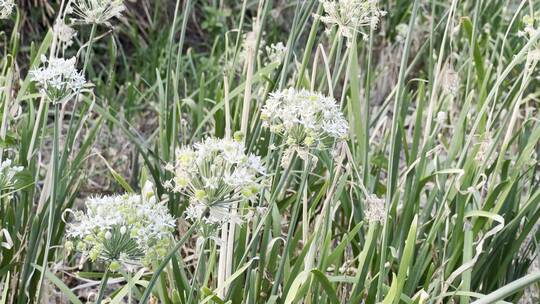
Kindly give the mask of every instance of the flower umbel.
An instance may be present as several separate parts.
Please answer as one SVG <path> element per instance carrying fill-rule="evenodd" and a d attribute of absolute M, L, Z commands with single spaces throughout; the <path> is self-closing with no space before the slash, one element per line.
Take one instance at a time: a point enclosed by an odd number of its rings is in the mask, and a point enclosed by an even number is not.
<path fill-rule="evenodd" d="M 337 25 L 339 34 L 348 38 L 352 38 L 354 33 L 356 32 L 360 33 L 365 40 L 367 38 L 367 34 L 361 31 L 362 27 L 376 28 L 380 17 L 384 16 L 386 12 L 378 9 L 377 4 L 379 0 L 320 0 L 326 14 L 325 16 L 319 16 L 321 21 L 329 26 Z"/>
<path fill-rule="evenodd" d="M 385 199 L 379 198 L 373 194 L 367 194 L 365 201 L 365 206 L 364 215 L 367 221 L 371 223 L 377 222 L 379 223 L 383 223 L 386 217 L 385 204 Z"/>
<path fill-rule="evenodd" d="M 86 212 L 74 211 L 74 221 L 68 225 L 67 234 L 69 241 L 65 248 L 73 247 L 78 251 L 93 261 L 100 260 L 111 263 L 111 270 L 118 270 L 120 266 L 129 271 L 136 269 L 142 266 L 149 267 L 155 261 L 162 259 L 166 254 L 172 239 L 171 234 L 175 226 L 175 220 L 168 212 L 167 207 L 157 201 L 153 189 L 152 182 L 146 182 L 141 195 L 131 194 L 90 198 L 86 202 Z"/>
<path fill-rule="evenodd" d="M 169 182 L 169 186 L 173 191 L 185 194 L 190 199 L 190 205 L 186 211 L 187 218 L 195 220 L 201 219 L 204 223 L 218 226 L 231 221 L 236 221 L 240 219 L 230 213 L 232 204 L 240 201 L 256 199 L 258 191 L 263 187 L 261 177 L 266 173 L 259 157 L 252 154 L 245 155 L 243 142 L 227 139 L 206 138 L 207 139 L 190 147 L 184 147 L 176 150 L 175 163 L 168 166 L 168 169 L 174 173 L 173 179 Z"/>
<path fill-rule="evenodd" d="M 119 18 L 125 9 L 125 5 L 123 4 L 123 0 L 72 0 L 69 7 L 78 22 L 85 24 L 104 24 L 111 27 L 109 20 L 115 17 Z"/>
<path fill-rule="evenodd" d="M 85 78 L 75 67 L 75 56 L 67 60 L 60 58 L 54 58 L 48 59 L 44 56 L 42 56 L 41 60 L 44 66 L 30 71 L 30 76 L 33 81 L 37 82 L 40 93 L 54 103 L 63 103 L 76 96 L 81 90 L 86 83 Z"/>
<path fill-rule="evenodd" d="M 0 189 L 4 189 L 12 187 L 14 182 L 16 182 L 15 175 L 23 170 L 23 167 L 19 166 L 13 166 L 11 161 L 12 160 L 8 159 L 6 160 L 1 162 L 0 165 Z"/>
<path fill-rule="evenodd" d="M 302 90 L 298 91 L 291 88 L 272 93 L 263 108 L 261 113 L 261 117 L 264 126 L 269 128 L 271 132 L 282 135 L 285 139 L 287 144 L 310 148 L 323 149 L 331 147 L 335 140 L 346 139 L 348 131 L 348 124 L 333 98 L 325 96 L 319 93 Z"/>
<path fill-rule="evenodd" d="M 53 30 L 55 35 L 60 42 L 63 43 L 63 47 L 66 48 L 72 45 L 73 43 L 73 39 L 77 34 L 77 32 L 71 27 L 62 20 L 60 18 L 54 25 Z"/>
<path fill-rule="evenodd" d="M 271 44 L 270 46 L 266 46 L 266 52 L 268 57 L 267 59 L 269 63 L 280 63 L 283 59 L 284 58 L 287 51 L 287 47 L 281 42 L 279 42 L 275 44 Z"/>
<path fill-rule="evenodd" d="M 12 13 L 13 9 L 15 6 L 14 1 L 12 0 L 0 0 L 0 19 L 7 19 Z"/>
<path fill-rule="evenodd" d="M 446 64 L 441 72 L 441 85 L 443 93 L 452 96 L 457 96 L 459 93 L 460 79 L 458 73 L 454 69 L 451 64 Z"/>
<path fill-rule="evenodd" d="M 536 13 L 532 15 L 525 15 L 522 21 L 525 26 L 523 30 L 518 32 L 518 35 L 524 37 L 528 40 L 532 39 L 540 33 L 540 13 Z M 540 43 L 537 41 L 531 49 L 528 54 L 529 58 L 535 61 L 540 61 Z"/>

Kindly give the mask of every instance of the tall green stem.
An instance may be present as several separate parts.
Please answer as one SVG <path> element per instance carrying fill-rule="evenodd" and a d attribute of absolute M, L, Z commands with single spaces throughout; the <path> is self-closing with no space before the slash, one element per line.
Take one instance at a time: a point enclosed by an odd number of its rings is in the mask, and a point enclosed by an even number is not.
<path fill-rule="evenodd" d="M 171 259 L 196 229 L 199 226 L 200 220 L 195 222 L 169 252 L 167 256 L 162 260 L 160 265 L 155 270 L 142 297 L 141 296 L 140 304 L 146 304 L 149 300 L 153 289 L 161 273 L 165 268 Z"/>
<path fill-rule="evenodd" d="M 98 295 L 96 299 L 96 304 L 100 304 L 102 302 L 104 295 L 110 272 L 109 267 L 109 265 L 107 264 L 105 272 L 102 277 L 102 279 L 100 285 Z M 129 280 L 128 283 L 129 285 Z"/>
<path fill-rule="evenodd" d="M 91 57 L 92 48 L 96 31 L 97 25 L 93 24 L 92 26 L 87 48 L 83 65 L 82 74 L 85 76 Z M 74 120 L 78 117 L 75 114 L 77 109 L 79 98 L 77 93 L 73 101 L 72 115 L 70 115 L 68 131 L 67 138 L 70 138 L 70 133 L 73 129 Z M 64 163 L 65 159 L 69 155 L 62 155 L 61 160 L 63 161 L 60 163 Z M 62 152 L 69 153 L 69 149 Z"/>
<path fill-rule="evenodd" d="M 363 162 L 363 176 L 365 185 L 369 185 L 369 137 L 370 115 L 370 100 L 371 78 L 371 67 L 372 61 L 374 28 L 372 27 L 370 30 L 367 62 L 366 72 L 365 87 L 364 115 L 363 122 L 364 120 L 363 133 L 364 137 L 363 138 L 364 144 L 363 142 L 364 147 L 362 160 Z"/>
<path fill-rule="evenodd" d="M 190 289 L 188 290 L 189 294 L 187 304 L 190 304 L 192 299 L 192 295 L 194 294 L 193 289 L 194 291 L 196 281 L 197 279 L 200 266 L 201 259 L 204 254 L 204 248 L 206 244 L 206 238 L 204 238 L 202 243 L 201 245 L 201 249 L 197 260 L 195 269 L 193 275 Z"/>
<path fill-rule="evenodd" d="M 400 195 L 396 189 L 399 167 L 401 144 L 398 131 L 399 121 L 401 119 L 403 96 L 405 90 L 404 79 L 406 75 L 408 58 L 412 37 L 412 33 L 419 5 L 419 0 L 415 0 L 409 23 L 409 30 L 407 34 L 406 40 L 402 56 L 394 104 L 392 123 L 391 127 L 389 167 L 387 181 L 386 206 L 386 218 L 383 224 L 383 228 L 381 246 L 381 252 L 379 266 L 379 272 L 377 282 L 377 290 L 376 301 L 382 300 L 383 284 L 386 278 L 386 272 L 385 267 L 389 235 L 390 216 L 391 206 L 395 200 L 393 195 Z"/>
<path fill-rule="evenodd" d="M 42 270 L 38 287 L 38 292 L 36 293 L 38 302 L 41 297 L 44 275 L 47 270 L 47 266 L 49 257 L 50 247 L 52 240 L 54 221 L 55 206 L 57 193 L 58 179 L 59 138 L 60 110 L 60 104 L 55 102 L 54 108 L 55 110 L 54 119 L 53 149 L 51 154 L 52 170 L 52 179 L 51 194 L 49 198 L 48 215 L 47 240 L 46 241 L 45 251 L 43 253 Z"/>
<path fill-rule="evenodd" d="M 84 63 L 83 67 L 82 74 L 85 75 L 91 56 L 92 51 L 92 47 L 95 34 L 97 26 L 96 24 L 92 24 L 92 26 L 89 39 L 87 48 L 85 56 Z"/>
<path fill-rule="evenodd" d="M 284 269 L 285 263 L 290 250 L 291 245 L 291 241 L 298 221 L 298 217 L 299 211 L 301 207 L 301 194 L 306 186 L 308 178 L 308 174 L 309 170 L 303 170 L 300 186 L 295 204 L 293 207 L 293 213 L 291 217 L 291 221 L 288 232 L 286 241 L 286 245 L 283 252 L 283 255 L 280 261 L 278 270 L 271 293 L 271 296 L 276 295 L 278 290 Z M 307 168 L 311 167 L 311 158 L 308 161 Z"/>

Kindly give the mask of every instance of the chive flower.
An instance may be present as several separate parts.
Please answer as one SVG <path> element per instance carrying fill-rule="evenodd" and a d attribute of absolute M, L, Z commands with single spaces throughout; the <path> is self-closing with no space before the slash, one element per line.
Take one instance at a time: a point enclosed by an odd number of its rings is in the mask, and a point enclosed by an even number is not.
<path fill-rule="evenodd" d="M 191 220 L 200 220 L 206 224 L 217 226 L 230 222 L 238 222 L 242 220 L 232 212 L 232 204 L 243 201 L 251 201 L 257 198 L 258 194 L 263 187 L 263 178 L 266 173 L 259 156 L 244 153 L 244 144 L 240 141 L 229 139 L 208 138 L 203 141 L 192 146 L 183 147 L 176 150 L 174 164 L 168 164 L 167 169 L 175 175 L 166 185 L 170 190 L 186 195 L 190 203 L 186 211 L 186 217 Z"/>
<path fill-rule="evenodd" d="M 19 166 L 15 166 L 13 165 L 11 159 L 7 159 L 1 162 L 0 163 L 0 190 L 9 188 L 13 186 L 13 185 L 16 181 L 16 174 L 22 171 L 23 167 Z"/>
<path fill-rule="evenodd" d="M 75 56 L 69 59 L 57 58 L 52 58 L 48 59 L 43 55 L 41 59 L 43 66 L 32 70 L 29 73 L 32 80 L 37 83 L 41 94 L 53 103 L 63 103 L 78 95 L 86 83 L 85 78 L 75 67 Z"/>
<path fill-rule="evenodd" d="M 128 271 L 133 271 L 141 267 L 148 267 L 164 258 L 172 242 L 172 235 L 175 225 L 175 220 L 168 212 L 167 206 L 157 201 L 151 182 L 147 182 L 142 189 L 142 194 L 128 194 L 89 198 L 86 202 L 86 211 L 72 211 L 74 220 L 68 224 L 67 232 L 68 242 L 64 245 L 68 249 L 74 249 L 93 262 L 100 260 L 109 263 L 111 271 L 117 271 L 122 268 Z"/>
<path fill-rule="evenodd" d="M 12 13 L 15 6 L 14 1 L 12 0 L 0 0 L 0 19 L 7 19 Z"/>
<path fill-rule="evenodd" d="M 110 19 L 115 18 L 121 17 L 122 13 L 126 8 L 122 0 L 70 0 L 68 7 L 68 13 L 72 14 L 76 22 L 84 24 L 103 24 L 111 27 Z"/>
<path fill-rule="evenodd" d="M 77 35 L 77 33 L 70 25 L 66 24 L 64 20 L 61 19 L 54 23 L 53 30 L 54 34 L 58 41 L 63 44 L 64 49 L 71 46 L 73 44 L 73 40 Z"/>
<path fill-rule="evenodd" d="M 386 12 L 378 9 L 378 0 L 321 0 L 325 14 L 324 16 L 315 15 L 324 23 L 329 27 L 338 26 L 338 34 L 350 39 L 353 38 L 355 32 L 359 33 L 365 39 L 367 39 L 368 34 L 361 30 L 363 27 L 376 28 L 379 22 L 380 17 L 386 15 Z"/>
<path fill-rule="evenodd" d="M 292 88 L 271 93 L 269 98 L 263 107 L 261 113 L 261 117 L 264 127 L 268 128 L 271 132 L 282 136 L 288 145 L 304 148 L 326 149 L 331 147 L 336 140 L 343 140 L 347 138 L 348 130 L 348 124 L 338 106 L 334 98 L 325 96 L 320 93 L 303 90 L 296 90 Z"/>

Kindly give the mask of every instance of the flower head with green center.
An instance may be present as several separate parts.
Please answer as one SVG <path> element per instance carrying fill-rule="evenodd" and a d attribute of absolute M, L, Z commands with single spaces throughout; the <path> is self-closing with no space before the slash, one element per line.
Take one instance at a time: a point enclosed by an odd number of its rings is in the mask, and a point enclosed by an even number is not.
<path fill-rule="evenodd" d="M 86 82 L 84 76 L 75 68 L 75 56 L 67 60 L 62 58 L 52 58 L 48 59 L 44 56 L 42 56 L 41 60 L 44 66 L 38 68 L 30 71 L 30 78 L 37 83 L 40 93 L 54 103 L 63 103 L 79 94 Z"/>
<path fill-rule="evenodd" d="M 535 13 L 533 16 L 529 15 L 525 15 L 522 20 L 522 21 L 525 26 L 523 30 L 523 31 L 518 32 L 518 35 L 527 37 L 528 39 L 532 38 L 540 32 L 540 13 Z"/>
<path fill-rule="evenodd" d="M 89 24 L 104 24 L 111 27 L 109 20 L 115 17 L 118 19 L 126 8 L 122 0 L 71 0 L 68 7 L 68 13 L 72 13 L 78 23 Z"/>
<path fill-rule="evenodd" d="M 275 44 L 271 44 L 270 46 L 266 46 L 267 60 L 268 64 L 275 63 L 279 63 L 283 60 L 285 56 L 287 51 L 287 47 L 281 42 L 279 42 Z"/>
<path fill-rule="evenodd" d="M 360 33 L 365 40 L 367 38 L 367 34 L 360 30 L 364 27 L 376 28 L 380 17 L 384 16 L 387 13 L 377 8 L 378 0 L 320 0 L 323 6 L 326 15 L 322 16 L 315 16 L 320 18 L 321 21 L 329 26 L 337 25 L 339 34 L 348 38 L 352 38 L 355 32 Z"/>
<path fill-rule="evenodd" d="M 110 263 L 111 270 L 115 271 L 122 267 L 128 271 L 132 271 L 143 266 L 150 267 L 154 261 L 158 261 L 166 255 L 172 240 L 172 232 L 175 226 L 175 219 L 169 214 L 166 206 L 157 201 L 151 182 L 147 182 L 143 188 L 141 195 L 131 194 L 90 198 L 86 202 L 86 212 L 79 211 L 73 212 L 74 221 L 68 224 L 67 235 L 69 240 L 65 247 L 69 249 L 74 248 L 93 261 L 100 260 Z"/>
<path fill-rule="evenodd" d="M 348 124 L 333 98 L 325 96 L 319 93 L 302 90 L 298 91 L 291 88 L 272 93 L 263 108 L 261 114 L 261 118 L 263 121 L 263 126 L 267 127 L 272 132 L 283 136 L 287 144 L 300 147 L 307 148 L 325 149 L 331 147 L 335 140 L 342 140 L 347 137 L 348 129 Z"/>
<path fill-rule="evenodd" d="M 532 15 L 525 15 L 522 21 L 525 26 L 523 30 L 518 32 L 518 36 L 524 37 L 528 40 L 534 39 L 538 35 L 540 34 L 540 13 L 536 13 Z M 529 50 L 528 55 L 530 59 L 536 61 L 540 61 L 540 44 L 537 40 L 534 44 L 534 47 Z"/>
<path fill-rule="evenodd" d="M 60 19 L 55 22 L 55 23 L 53 27 L 53 31 L 55 36 L 62 45 L 63 49 L 65 49 L 69 47 L 73 44 L 73 40 L 77 35 L 77 33 L 70 25 L 66 24 L 64 20 Z"/>
<path fill-rule="evenodd" d="M 230 139 L 207 138 L 203 141 L 192 146 L 178 149 L 175 154 L 175 162 L 167 167 L 174 175 L 173 179 L 166 185 L 174 191 L 185 194 L 190 199 L 190 205 L 186 211 L 187 218 L 195 220 L 201 219 L 204 223 L 218 226 L 227 222 L 240 220 L 230 212 L 234 202 L 254 200 L 263 186 L 262 176 L 266 173 L 259 157 L 252 154 L 245 155 L 243 142 Z"/>
<path fill-rule="evenodd" d="M 0 164 L 0 189 L 4 189 L 12 187 L 13 185 L 16 181 L 16 174 L 22 171 L 24 167 L 18 166 L 13 166 L 12 161 L 8 159 L 3 161 Z"/>
<path fill-rule="evenodd" d="M 0 19 L 7 19 L 12 13 L 15 6 L 14 1 L 12 0 L 0 0 Z"/>
<path fill-rule="evenodd" d="M 376 222 L 383 223 L 386 217 L 385 202 L 384 198 L 379 198 L 373 194 L 367 194 L 364 205 L 365 209 L 364 210 L 364 215 L 367 222 Z"/>

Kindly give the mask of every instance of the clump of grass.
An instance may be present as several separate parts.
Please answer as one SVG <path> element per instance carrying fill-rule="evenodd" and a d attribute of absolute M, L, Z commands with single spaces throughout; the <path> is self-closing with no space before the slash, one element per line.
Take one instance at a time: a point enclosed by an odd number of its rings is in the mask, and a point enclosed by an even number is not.
<path fill-rule="evenodd" d="M 539 300 L 540 130 L 537 74 L 540 50 L 540 5 L 534 1 L 377 1 L 373 0 L 245 1 L 170 1 L 64 0 L 49 6 L 56 14 L 47 33 L 25 33 L 21 21 L 33 16 L 9 0 L 0 1 L 1 30 L 0 99 L 0 303 L 20 303 L 72 302 L 157 303 L 535 303 Z M 115 156 L 102 150 L 101 130 L 124 137 L 116 141 L 130 146 L 114 150 L 133 153 Z M 114 184 L 86 197 L 97 167 L 104 168 Z M 33 45 L 24 44 L 24 35 L 33 35 Z M 96 199 L 116 191 L 128 194 Z"/>

